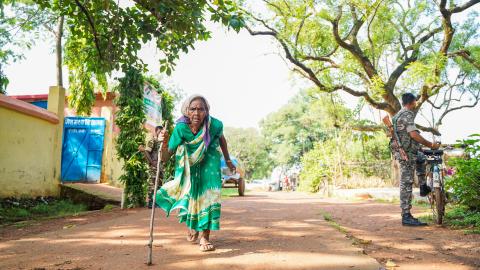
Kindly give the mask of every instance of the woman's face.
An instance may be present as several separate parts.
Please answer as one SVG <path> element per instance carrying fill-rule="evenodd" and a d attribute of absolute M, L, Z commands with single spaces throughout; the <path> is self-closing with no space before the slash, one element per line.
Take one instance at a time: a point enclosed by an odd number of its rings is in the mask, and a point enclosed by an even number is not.
<path fill-rule="evenodd" d="M 188 110 L 188 117 L 193 125 L 201 125 L 203 122 L 206 116 L 206 110 L 205 105 L 202 99 L 196 99 L 191 102 L 189 107 Z"/>

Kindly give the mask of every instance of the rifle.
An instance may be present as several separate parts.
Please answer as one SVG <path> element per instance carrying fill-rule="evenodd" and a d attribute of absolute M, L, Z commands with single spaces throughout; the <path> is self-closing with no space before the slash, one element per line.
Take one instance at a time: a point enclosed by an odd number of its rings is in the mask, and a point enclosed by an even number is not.
<path fill-rule="evenodd" d="M 391 137 L 392 137 L 392 141 L 394 145 L 395 148 L 399 150 L 400 155 L 403 160 L 408 161 L 408 156 L 407 154 L 401 145 L 398 136 L 388 115 L 382 119 L 383 122 L 386 126 L 387 127 Z"/>

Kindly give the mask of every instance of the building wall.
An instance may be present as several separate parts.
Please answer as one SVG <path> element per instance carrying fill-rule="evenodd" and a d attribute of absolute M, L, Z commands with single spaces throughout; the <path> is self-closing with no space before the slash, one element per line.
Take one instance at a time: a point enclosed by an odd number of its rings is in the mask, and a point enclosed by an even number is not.
<path fill-rule="evenodd" d="M 115 124 L 115 114 L 118 110 L 114 103 L 115 93 L 109 92 L 104 96 L 100 93 L 96 93 L 96 99 L 91 111 L 90 117 L 102 117 L 106 119 L 106 127 L 104 139 L 104 150 L 102 160 L 102 173 L 100 179 L 100 183 L 108 183 L 112 185 L 120 187 L 124 185 L 118 180 L 122 173 L 123 161 L 118 160 L 116 155 L 115 142 L 117 136 L 120 130 Z M 46 102 L 48 96 L 44 95 L 28 95 L 24 96 L 15 96 L 13 97 L 30 103 L 39 102 Z M 77 116 L 76 111 L 72 108 L 68 108 L 68 103 L 66 99 L 64 101 L 64 116 Z M 148 125 L 145 126 L 150 133 L 155 128 Z"/>
<path fill-rule="evenodd" d="M 109 180 L 110 178 L 109 183 L 115 186 L 119 187 L 123 187 L 123 185 L 119 180 L 120 176 L 124 173 L 122 168 L 124 163 L 122 160 L 118 160 L 116 154 L 117 156 L 117 152 L 115 148 L 115 144 L 114 142 L 112 146 L 110 154 L 108 158 L 110 162 L 109 171 L 110 175 Z M 113 142 L 116 140 L 116 135 L 113 139 Z"/>
<path fill-rule="evenodd" d="M 51 87 L 49 101 L 49 111 L 27 103 L 4 96 L 0 96 L 0 193 L 0 197 L 24 197 L 59 196 L 61 149 L 61 142 L 63 126 L 63 102 L 58 102 L 64 94 L 63 88 Z"/>
<path fill-rule="evenodd" d="M 115 124 L 115 114 L 118 110 L 114 103 L 115 94 L 108 92 L 105 100 L 102 95 L 98 94 L 96 96 L 96 100 L 91 112 L 90 117 L 102 117 L 106 119 L 106 126 L 104 138 L 104 150 L 102 158 L 102 172 L 100 180 L 101 183 L 107 183 L 121 188 L 123 185 L 119 180 L 119 178 L 122 174 L 123 161 L 118 160 L 116 155 L 115 142 L 117 136 L 120 130 Z M 68 116 L 75 116 L 77 115 L 74 109 L 65 107 L 65 114 Z"/>

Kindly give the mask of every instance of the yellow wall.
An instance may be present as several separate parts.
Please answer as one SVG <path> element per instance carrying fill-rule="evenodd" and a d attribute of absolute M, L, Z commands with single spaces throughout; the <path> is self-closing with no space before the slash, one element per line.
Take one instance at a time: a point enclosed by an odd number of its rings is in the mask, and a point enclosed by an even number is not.
<path fill-rule="evenodd" d="M 35 116 L 29 115 L 17 110 L 0 106 L 0 197 L 24 197 L 55 196 L 59 196 L 61 148 L 61 142 L 63 126 L 63 114 L 57 115 L 59 119 L 59 124 L 55 124 Z M 53 106 L 54 99 L 50 102 L 51 97 L 49 95 L 49 110 L 59 112 L 63 112 L 63 105 Z M 64 95 L 64 88 L 50 88 L 50 94 L 57 95 Z"/>
<path fill-rule="evenodd" d="M 55 159 L 53 153 L 53 146 L 56 133 L 56 124 L 11 110 L 0 107 L 0 147 L 1 151 L 0 158 L 0 197 L 16 197 L 25 196 L 32 197 L 49 195 L 54 196 L 58 194 L 58 184 L 55 180 L 55 174 L 57 173 L 54 168 Z"/>
<path fill-rule="evenodd" d="M 116 134 L 114 131 L 114 112 L 112 111 L 112 107 L 102 107 L 101 112 L 101 117 L 104 117 L 106 120 L 106 125 L 104 139 L 104 148 L 102 160 L 102 170 L 101 183 L 107 183 L 119 187 L 123 187 L 123 184 L 118 180 L 123 172 L 122 170 L 123 162 L 118 160 L 116 154 L 117 153 L 115 148 L 116 146 L 115 139 L 116 141 Z"/>
<path fill-rule="evenodd" d="M 48 99 L 48 111 L 54 113 L 53 117 L 58 117 L 58 125 L 31 114 L 25 113 L 22 109 L 0 106 L 0 197 L 24 197 L 59 196 L 59 185 L 61 181 L 61 159 L 65 98 L 65 89 L 51 86 Z M 106 118 L 106 125 L 102 163 L 102 172 L 100 182 L 122 187 L 123 185 L 118 180 L 122 173 L 123 162 L 117 159 L 115 145 L 116 134 L 114 128 L 114 117 L 113 106 L 103 106 L 99 116 Z M 45 110 L 34 107 L 37 112 L 45 113 Z M 18 101 L 28 107 L 33 105 Z"/>
<path fill-rule="evenodd" d="M 117 159 L 117 152 L 115 148 L 116 138 L 114 135 L 113 142 L 111 145 L 111 155 L 109 156 L 110 168 L 110 184 L 111 184 L 118 187 L 123 187 L 123 184 L 119 181 L 119 177 L 123 174 L 122 166 L 123 168 L 123 161 Z"/>

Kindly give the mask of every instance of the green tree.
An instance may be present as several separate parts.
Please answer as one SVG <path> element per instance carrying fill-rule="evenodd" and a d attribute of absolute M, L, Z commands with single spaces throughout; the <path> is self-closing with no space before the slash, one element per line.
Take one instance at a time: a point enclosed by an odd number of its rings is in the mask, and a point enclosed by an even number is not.
<path fill-rule="evenodd" d="M 267 143 L 271 149 L 271 155 L 274 160 L 276 165 L 293 165 L 299 163 L 303 154 L 311 150 L 316 142 L 324 140 L 332 135 L 332 130 L 338 127 L 345 125 L 347 118 L 350 118 L 352 113 L 348 109 L 344 107 L 339 97 L 335 95 L 327 95 L 314 90 L 302 91 L 276 112 L 270 114 L 260 123 L 262 134 L 265 136 Z"/>
<path fill-rule="evenodd" d="M 41 29 L 44 30 L 44 26 L 48 25 L 51 18 L 50 14 L 39 11 L 38 6 L 33 5 L 30 0 L 5 0 L 0 2 L 0 93 L 5 94 L 9 81 L 5 73 L 5 66 L 13 62 L 23 59 L 23 52 L 28 49 L 34 44 L 36 39 L 43 38 Z"/>
<path fill-rule="evenodd" d="M 337 151 L 336 145 L 331 140 L 327 142 L 316 143 L 313 149 L 303 155 L 301 160 L 302 168 L 299 178 L 299 189 L 303 191 L 314 192 L 318 192 L 320 189 L 329 187 L 327 185 L 332 183 L 335 176 L 335 170 L 331 169 L 337 164 L 334 161 Z"/>
<path fill-rule="evenodd" d="M 146 66 L 138 56 L 138 52 L 145 43 L 154 43 L 162 56 L 160 63 L 160 72 L 170 75 L 181 53 L 185 53 L 194 48 L 194 43 L 198 40 L 205 40 L 210 37 L 210 33 L 205 26 L 205 21 L 209 19 L 216 22 L 220 22 L 237 31 L 243 26 L 243 20 L 235 5 L 232 1 L 180 1 L 140 0 L 129 1 L 120 3 L 113 0 L 31 0 L 44 10 L 64 17 L 66 30 L 65 63 L 69 69 L 70 93 L 69 102 L 81 113 L 88 114 L 94 101 L 92 98 L 94 89 L 100 88 L 105 91 L 108 87 L 107 78 L 115 71 L 125 72 L 131 68 L 136 68 L 142 72 L 146 72 Z"/>
<path fill-rule="evenodd" d="M 88 115 L 95 100 L 93 92 L 96 90 L 107 91 L 108 87 L 107 82 L 112 73 L 117 71 L 126 72 L 131 66 L 145 73 L 146 66 L 137 54 L 145 43 L 155 44 L 160 53 L 160 72 L 170 75 L 181 53 L 186 53 L 193 48 L 196 41 L 210 39 L 210 33 L 205 26 L 205 21 L 209 20 L 221 23 L 237 31 L 244 25 L 242 16 L 234 2 L 228 0 L 222 1 L 213 0 L 191 1 L 134 0 L 121 3 L 113 0 L 7 0 L 0 2 L 0 91 L 4 92 L 9 80 L 4 73 L 4 66 L 21 56 L 20 52 L 13 50 L 8 46 L 29 45 L 29 43 L 21 42 L 18 36 L 11 33 L 20 27 L 33 35 L 33 25 L 41 24 L 56 35 L 57 67 L 58 72 L 64 63 L 68 68 L 70 85 L 69 104 L 80 114 Z M 4 6 L 8 6 L 14 13 L 9 16 L 5 16 Z M 65 56 L 62 64 L 62 36 L 66 39 L 64 47 Z M 62 76 L 60 71 L 57 77 L 58 84 L 62 85 Z"/>
<path fill-rule="evenodd" d="M 437 128 L 448 113 L 464 108 L 475 106 L 480 98 L 480 57 L 478 12 L 472 9 L 480 0 L 460 1 L 392 0 L 344 0 L 340 1 L 288 0 L 264 0 L 266 11 L 259 15 L 254 10 L 265 10 L 256 6 L 248 8 L 250 21 L 247 27 L 252 35 L 269 36 L 277 41 L 293 69 L 314 84 L 320 91 L 329 93 L 337 91 L 343 91 L 351 95 L 362 98 L 372 107 L 385 111 L 392 115 L 399 111 L 401 107 L 398 97 L 402 92 L 410 91 L 420 94 L 419 107 L 436 111 L 430 127 L 419 127 L 438 134 Z"/>
<path fill-rule="evenodd" d="M 449 190 L 454 194 L 455 198 L 463 205 L 467 206 L 470 210 L 478 212 L 480 211 L 480 134 L 472 134 L 466 139 L 458 142 L 466 146 L 465 151 L 466 157 L 457 157 L 450 160 L 449 165 L 453 165 L 456 171 L 453 177 L 447 178 L 446 185 Z"/>
<path fill-rule="evenodd" d="M 142 74 L 137 70 L 132 68 L 126 72 L 124 77 L 119 79 L 119 83 L 117 90 L 120 94 L 115 104 L 121 109 L 116 114 L 115 124 L 121 129 L 116 141 L 117 157 L 123 159 L 123 173 L 118 180 L 124 183 L 125 203 L 127 207 L 135 207 L 144 205 L 146 196 L 146 184 L 148 177 L 148 168 L 143 155 L 138 150 L 139 145 L 145 144 L 145 129 L 143 125 L 146 121 L 146 117 L 144 111 L 143 95 L 144 89 L 144 80 Z"/>
<path fill-rule="evenodd" d="M 307 91 L 302 91 L 284 106 L 264 119 L 261 124 L 271 156 L 276 165 L 290 166 L 301 165 L 300 182 L 300 189 L 315 192 L 329 184 L 347 183 L 352 176 L 360 176 L 366 178 L 373 176 L 385 179 L 390 179 L 389 169 L 390 154 L 388 146 L 388 140 L 383 131 L 378 131 L 371 122 L 357 119 L 360 107 L 354 110 L 348 109 L 338 95 L 324 93 L 314 88 Z"/>
<path fill-rule="evenodd" d="M 145 83 L 149 83 L 162 97 L 162 118 L 169 122 L 170 133 L 173 128 L 173 113 L 175 102 L 179 101 L 177 96 L 170 94 L 170 90 L 163 86 L 157 78 L 153 76 L 144 76 L 137 70 L 132 68 L 128 70 L 124 77 L 119 79 L 119 85 L 115 87 L 119 94 L 115 104 L 121 109 L 116 114 L 115 122 L 120 129 L 120 133 L 116 139 L 116 147 L 119 159 L 123 159 L 123 173 L 119 180 L 125 184 L 126 203 L 127 207 L 141 206 L 145 203 L 146 188 L 148 177 L 148 166 L 143 154 L 137 150 L 139 145 L 145 145 L 145 135 L 146 131 L 144 127 L 146 119 L 144 108 L 144 101 L 143 96 Z M 164 170 L 164 179 L 168 179 L 173 178 L 174 172 L 174 160 L 170 159 L 165 165 Z"/>
<path fill-rule="evenodd" d="M 273 166 L 273 162 L 268 153 L 268 149 L 265 140 L 255 128 L 237 128 L 225 127 L 225 135 L 228 142 L 231 153 L 234 156 L 240 161 L 244 168 L 245 172 L 245 177 L 248 179 L 254 179 L 263 178 L 269 176 Z"/>
<path fill-rule="evenodd" d="M 177 89 L 170 86 L 164 86 L 161 82 L 163 77 L 157 76 L 144 76 L 144 81 L 152 85 L 154 89 L 158 91 L 162 98 L 162 119 L 168 123 L 168 130 L 170 135 L 173 130 L 175 121 L 174 123 L 173 113 L 175 105 L 181 98 L 183 93 L 181 89 Z M 164 166 L 164 182 L 174 178 L 174 174 L 175 168 L 174 159 L 169 159 Z"/>
<path fill-rule="evenodd" d="M 314 145 L 313 149 L 303 155 L 301 160 L 300 189 L 312 192 L 316 192 L 323 188 L 327 188 L 327 185 L 332 185 L 346 187 L 362 187 L 369 186 L 368 177 L 375 177 L 382 180 L 376 182 L 384 185 L 390 183 L 390 169 L 389 165 L 390 159 L 390 154 L 388 146 L 388 141 L 383 132 L 372 132 L 354 131 L 350 125 L 336 130 L 328 139 L 318 142 Z M 351 178 L 356 178 L 353 182 Z"/>

